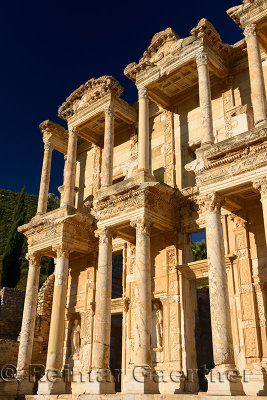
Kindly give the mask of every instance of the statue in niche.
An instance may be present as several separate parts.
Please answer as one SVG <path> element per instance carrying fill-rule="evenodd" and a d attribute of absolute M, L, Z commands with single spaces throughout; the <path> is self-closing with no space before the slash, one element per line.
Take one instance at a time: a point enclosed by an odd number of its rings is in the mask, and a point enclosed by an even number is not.
<path fill-rule="evenodd" d="M 163 345 L 163 313 L 158 302 L 153 303 L 152 322 L 152 348 L 157 348 L 155 349 L 161 350 Z"/>
<path fill-rule="evenodd" d="M 76 319 L 75 318 L 74 323 L 71 335 L 71 352 L 74 359 L 77 358 L 79 358 L 80 348 L 80 335 L 81 329 L 79 323 L 80 322 Z"/>

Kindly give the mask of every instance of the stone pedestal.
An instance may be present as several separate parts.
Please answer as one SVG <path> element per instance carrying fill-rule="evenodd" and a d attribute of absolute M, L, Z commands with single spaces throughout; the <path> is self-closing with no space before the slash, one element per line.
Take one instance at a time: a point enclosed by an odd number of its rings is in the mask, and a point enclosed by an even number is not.
<path fill-rule="evenodd" d="M 114 109 L 112 104 L 105 109 L 105 126 L 104 143 L 104 147 L 102 161 L 102 169 L 101 173 L 102 181 L 102 187 L 104 187 L 112 185 L 113 177 L 113 159 L 114 137 Z"/>
<path fill-rule="evenodd" d="M 225 259 L 224 245 L 222 232 L 221 217 L 220 213 L 222 200 L 216 193 L 212 193 L 204 197 L 203 202 L 206 213 L 206 229 L 207 251 L 209 271 L 208 275 L 209 279 L 210 305 L 214 362 L 216 366 L 211 372 L 208 378 L 208 394 L 217 395 L 232 395 L 243 394 L 241 382 L 241 378 L 235 366 L 231 325 L 231 320 Z M 229 380 L 229 376 L 235 377 Z"/>
<path fill-rule="evenodd" d="M 267 122 L 267 117 L 266 94 L 263 73 L 260 50 L 257 37 L 256 28 L 254 24 L 251 24 L 246 26 L 244 31 L 244 35 L 246 39 L 247 47 L 250 80 L 251 94 L 251 98 L 253 107 L 255 127 L 262 124 Z"/>
<path fill-rule="evenodd" d="M 49 336 L 46 369 L 45 375 L 39 383 L 38 394 L 58 394 L 65 393 L 65 383 L 61 374 L 64 337 L 64 330 L 65 312 L 67 288 L 68 273 L 69 257 L 70 249 L 63 245 L 55 249 L 57 250 L 57 260 L 55 268 L 55 278 L 54 289 Z"/>
<path fill-rule="evenodd" d="M 92 359 L 92 371 L 90 375 L 90 381 L 86 383 L 86 393 L 93 393 L 98 394 L 111 393 L 115 393 L 115 386 L 111 376 L 109 368 L 110 350 L 111 309 L 112 272 L 112 234 L 110 230 L 106 228 L 97 231 L 96 233 L 99 238 L 99 247 L 98 266 L 96 282 L 96 306 L 94 320 L 94 335 Z"/>
<path fill-rule="evenodd" d="M 139 116 L 138 139 L 138 169 L 143 170 L 148 172 L 150 171 L 149 162 L 149 103 L 147 91 L 146 87 L 138 87 L 139 109 Z"/>
<path fill-rule="evenodd" d="M 46 213 L 47 209 L 48 196 L 50 179 L 51 165 L 52 154 L 53 148 L 52 144 L 49 139 L 49 137 L 44 135 L 43 137 L 44 145 L 44 151 L 43 162 L 41 178 L 39 193 L 38 203 L 37 210 L 37 214 L 41 214 Z"/>
<path fill-rule="evenodd" d="M 40 271 L 40 266 L 41 256 L 36 253 L 28 253 L 27 258 L 29 262 L 29 268 L 27 282 L 26 292 L 20 338 L 17 368 L 17 378 L 19 382 L 19 394 L 27 394 L 32 393 L 34 383 L 32 378 L 30 381 L 29 370 L 31 364 L 33 345 L 36 313 L 38 294 L 38 290 Z"/>
<path fill-rule="evenodd" d="M 67 155 L 67 159 L 65 164 L 64 173 L 64 189 L 63 200 L 61 206 L 69 205 L 74 206 L 75 183 L 76 173 L 77 146 L 77 141 L 78 137 L 77 134 L 77 130 L 78 129 L 74 128 L 69 130 L 68 148 Z"/>
<path fill-rule="evenodd" d="M 201 140 L 201 144 L 209 144 L 214 142 L 213 127 L 212 111 L 211 102 L 211 94 L 209 74 L 208 65 L 208 56 L 206 52 L 202 51 L 197 54 L 196 59 L 197 67 L 198 71 L 199 91 L 199 98 L 201 118 L 201 127 L 202 131 Z"/>

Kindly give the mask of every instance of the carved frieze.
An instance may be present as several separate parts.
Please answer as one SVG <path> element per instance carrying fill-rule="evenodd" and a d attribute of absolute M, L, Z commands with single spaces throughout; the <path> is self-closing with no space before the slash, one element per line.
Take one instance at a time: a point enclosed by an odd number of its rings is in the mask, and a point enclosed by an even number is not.
<path fill-rule="evenodd" d="M 175 187 L 175 159 L 174 138 L 173 115 L 172 111 L 164 110 L 164 120 L 165 124 L 164 131 L 164 151 L 165 167 L 165 171 L 164 182 L 170 186 Z"/>

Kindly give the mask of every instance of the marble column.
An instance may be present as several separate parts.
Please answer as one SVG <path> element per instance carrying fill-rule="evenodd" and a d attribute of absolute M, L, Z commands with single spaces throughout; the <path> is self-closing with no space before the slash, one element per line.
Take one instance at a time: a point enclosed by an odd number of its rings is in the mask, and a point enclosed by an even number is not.
<path fill-rule="evenodd" d="M 46 135 L 45 132 L 43 136 L 44 148 L 44 152 L 42 170 L 38 201 L 37 214 L 42 214 L 46 213 L 47 209 L 48 196 L 50 179 L 51 163 L 53 147 L 50 138 L 51 135 Z"/>
<path fill-rule="evenodd" d="M 214 142 L 213 125 L 212 109 L 211 98 L 211 91 L 210 84 L 209 71 L 208 66 L 209 62 L 207 52 L 201 51 L 196 54 L 196 60 L 198 73 L 199 89 L 199 98 L 201 118 L 201 144 L 210 144 Z"/>
<path fill-rule="evenodd" d="M 31 393 L 31 391 L 27 392 L 29 386 L 33 386 L 33 382 L 29 382 L 29 368 L 31 363 L 33 346 L 36 314 L 40 271 L 40 266 L 41 256 L 37 253 L 28 253 L 26 257 L 29 262 L 29 266 L 26 290 L 22 323 L 20 337 L 19 349 L 17 367 L 17 379 L 21 381 L 21 387 L 20 394 Z"/>
<path fill-rule="evenodd" d="M 255 24 L 250 24 L 245 27 L 244 31 L 244 35 L 246 40 L 247 46 L 248 59 L 250 80 L 251 92 L 251 97 L 253 109 L 255 126 L 258 126 L 262 124 L 267 122 L 267 115 L 266 94 L 260 50 L 258 42 L 256 28 Z"/>
<path fill-rule="evenodd" d="M 208 393 L 211 394 L 223 395 L 242 394 L 242 389 L 240 386 L 240 379 L 236 379 L 236 383 L 230 382 L 227 378 L 229 370 L 236 376 L 238 373 L 235 366 L 234 357 L 231 323 L 230 306 L 229 302 L 228 285 L 225 261 L 225 254 L 223 237 L 221 219 L 221 210 L 222 198 L 216 193 L 207 194 L 203 199 L 203 208 L 205 212 L 207 250 L 209 273 L 208 271 L 209 283 L 210 305 L 214 364 L 215 362 L 216 368 L 211 372 L 213 379 L 208 379 Z M 219 382 L 218 373 L 221 377 L 226 374 L 222 379 L 225 383 Z"/>
<path fill-rule="evenodd" d="M 97 230 L 95 235 L 99 237 L 99 245 L 98 266 L 96 280 L 96 285 L 95 304 L 96 304 L 94 320 L 94 331 L 92 358 L 92 371 L 90 377 L 90 381 L 86 385 L 86 393 L 102 394 L 115 392 L 115 386 L 111 376 L 109 367 L 110 353 L 110 341 L 111 319 L 111 302 L 112 280 L 112 234 L 111 230 L 107 228 Z"/>
<path fill-rule="evenodd" d="M 74 207 L 75 184 L 76 172 L 77 150 L 77 143 L 78 137 L 77 132 L 77 128 L 73 128 L 69 130 L 67 158 L 64 170 L 64 190 L 62 206 L 69 205 Z"/>
<path fill-rule="evenodd" d="M 65 383 L 61 375 L 64 339 L 64 332 L 65 312 L 67 292 L 68 271 L 70 248 L 64 245 L 60 245 L 55 248 L 57 255 L 57 259 L 55 267 L 55 278 L 50 326 L 48 346 L 46 366 L 46 379 L 43 378 L 41 382 L 39 383 L 38 394 L 58 394 L 65 393 Z"/>
<path fill-rule="evenodd" d="M 135 344 L 133 358 L 133 372 L 129 371 L 128 374 L 127 384 L 125 385 L 127 393 L 157 393 L 156 386 L 152 378 L 152 364 L 151 343 L 152 321 L 152 306 L 151 283 L 151 266 L 150 243 L 150 232 L 151 222 L 147 217 L 142 217 L 131 221 L 131 226 L 135 227 L 136 231 L 136 263 L 134 273 L 135 292 L 134 297 L 134 305 L 135 333 L 134 338 Z"/>
<path fill-rule="evenodd" d="M 138 138 L 138 169 L 150 172 L 149 161 L 149 103 L 147 89 L 146 87 L 138 87 L 139 111 L 139 115 Z"/>
<path fill-rule="evenodd" d="M 102 161 L 102 170 L 101 174 L 102 178 L 102 187 L 106 187 L 112 185 L 113 177 L 113 159 L 114 137 L 114 108 L 112 104 L 105 108 L 105 126 L 104 141 L 104 145 Z"/>
<path fill-rule="evenodd" d="M 264 227 L 265 233 L 266 247 L 267 245 L 267 177 L 264 177 L 254 182 L 253 183 L 254 188 L 255 188 L 260 192 L 261 198 L 262 207 L 263 215 Z"/>

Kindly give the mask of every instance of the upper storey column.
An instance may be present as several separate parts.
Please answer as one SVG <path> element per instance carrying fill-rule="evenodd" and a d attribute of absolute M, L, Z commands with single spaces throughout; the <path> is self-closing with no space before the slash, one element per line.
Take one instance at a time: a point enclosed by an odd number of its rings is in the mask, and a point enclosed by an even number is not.
<path fill-rule="evenodd" d="M 47 209 L 48 196 L 50 179 L 51 163 L 53 147 L 50 137 L 51 135 L 44 133 L 43 137 L 44 147 L 44 151 L 42 171 L 41 178 L 39 193 L 37 212 L 37 214 L 42 214 L 46 213 Z"/>
<path fill-rule="evenodd" d="M 102 187 L 104 187 L 112 185 L 113 175 L 113 159 L 114 137 L 114 108 L 112 104 L 105 108 L 105 125 L 104 144 L 104 148 L 102 162 Z"/>
<path fill-rule="evenodd" d="M 246 40 L 247 46 L 248 59 L 250 80 L 251 88 L 251 98 L 253 107 L 254 117 L 255 126 L 261 125 L 267 121 L 266 93 L 265 88 L 262 65 L 261 60 L 260 50 L 257 37 L 256 28 L 255 24 L 250 24 L 245 27 L 244 31 L 244 35 Z"/>
<path fill-rule="evenodd" d="M 261 200 L 263 213 L 263 217 L 264 223 L 265 232 L 266 246 L 267 244 L 267 177 L 262 178 L 254 182 L 253 183 L 254 188 L 255 188 L 260 191 L 261 196 Z"/>
<path fill-rule="evenodd" d="M 150 168 L 149 167 L 149 103 L 147 91 L 147 87 L 138 87 L 139 111 L 139 126 L 138 131 L 139 129 L 138 136 L 138 170 L 144 170 L 149 172 Z"/>
<path fill-rule="evenodd" d="M 74 206 L 75 183 L 76 166 L 77 152 L 77 143 L 78 137 L 77 132 L 77 128 L 73 128 L 69 130 L 67 157 L 64 173 L 64 192 L 62 206 L 67 205 Z"/>
<path fill-rule="evenodd" d="M 213 127 L 212 111 L 211 100 L 211 94 L 209 74 L 208 64 L 209 62 L 207 52 L 202 51 L 196 54 L 196 60 L 198 72 L 199 90 L 199 97 L 201 117 L 201 129 L 202 127 L 201 141 L 202 145 L 205 144 L 210 144 L 214 142 Z"/>

